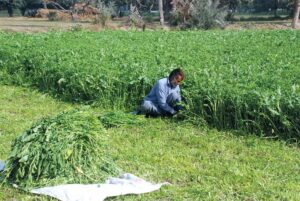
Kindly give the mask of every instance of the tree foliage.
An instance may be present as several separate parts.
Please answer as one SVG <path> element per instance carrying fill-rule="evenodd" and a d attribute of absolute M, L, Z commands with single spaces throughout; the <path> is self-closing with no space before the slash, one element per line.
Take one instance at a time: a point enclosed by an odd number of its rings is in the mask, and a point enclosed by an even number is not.
<path fill-rule="evenodd" d="M 92 3 L 92 5 L 96 7 L 98 11 L 98 14 L 96 18 L 96 23 L 100 23 L 103 26 L 105 26 L 107 21 L 108 20 L 113 16 L 117 15 L 116 14 L 116 7 L 114 2 L 112 1 L 106 3 L 105 1 L 101 0 L 93 0 Z"/>
<path fill-rule="evenodd" d="M 224 20 L 227 13 L 224 8 L 220 4 L 219 0 L 173 0 L 172 5 L 173 3 L 173 14 L 174 18 L 173 23 L 182 25 L 182 27 L 187 28 L 197 27 L 198 28 L 208 29 L 214 27 L 223 27 L 225 24 Z"/>
<path fill-rule="evenodd" d="M 226 12 L 221 6 L 220 8 L 219 0 L 204 0 L 200 1 L 195 1 L 192 7 L 191 12 L 191 19 L 192 25 L 198 27 L 202 28 L 207 29 L 214 27 L 222 27 L 222 29 L 225 25 L 225 20 L 224 20 L 227 13 Z"/>

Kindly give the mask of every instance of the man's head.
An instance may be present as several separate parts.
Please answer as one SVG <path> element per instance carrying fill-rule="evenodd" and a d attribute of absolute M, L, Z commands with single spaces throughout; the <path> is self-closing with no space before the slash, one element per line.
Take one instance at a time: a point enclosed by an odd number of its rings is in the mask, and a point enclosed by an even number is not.
<path fill-rule="evenodd" d="M 183 71 L 179 68 L 178 68 L 176 69 L 175 69 L 171 72 L 169 76 L 169 80 L 172 86 L 175 87 L 180 84 L 183 79 L 184 79 L 184 75 Z"/>

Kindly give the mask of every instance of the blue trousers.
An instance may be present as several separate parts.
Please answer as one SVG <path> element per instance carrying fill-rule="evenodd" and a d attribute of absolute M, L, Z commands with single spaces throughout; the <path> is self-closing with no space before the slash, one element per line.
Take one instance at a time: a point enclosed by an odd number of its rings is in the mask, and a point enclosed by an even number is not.
<path fill-rule="evenodd" d="M 152 102 L 153 101 L 144 100 L 141 106 L 141 109 L 143 113 L 152 115 L 156 116 L 163 115 L 167 114 L 167 111 L 165 111 L 158 106 L 159 105 Z M 177 103 L 181 100 L 180 95 L 179 95 L 176 93 L 171 93 L 167 98 L 167 103 L 170 107 L 174 107 L 176 104 Z"/>
<path fill-rule="evenodd" d="M 5 168 L 5 162 L 1 160 L 0 161 L 0 172 L 2 172 Z"/>

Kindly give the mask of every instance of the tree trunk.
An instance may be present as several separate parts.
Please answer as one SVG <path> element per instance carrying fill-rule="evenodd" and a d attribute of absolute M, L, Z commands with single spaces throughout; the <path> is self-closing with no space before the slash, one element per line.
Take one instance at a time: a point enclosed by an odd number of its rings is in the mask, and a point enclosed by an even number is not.
<path fill-rule="evenodd" d="M 7 8 L 9 16 L 9 17 L 13 17 L 13 0 L 9 0 L 7 4 Z"/>
<path fill-rule="evenodd" d="M 292 24 L 292 28 L 294 28 L 294 30 L 297 26 L 299 16 L 300 8 L 300 0 L 295 0 L 295 7 L 293 20 Z"/>
<path fill-rule="evenodd" d="M 43 0 L 43 5 L 44 9 L 47 9 L 47 1 L 45 0 Z"/>
<path fill-rule="evenodd" d="M 158 0 L 159 6 L 160 18 L 160 22 L 161 26 L 164 26 L 164 19 L 163 4 L 163 0 Z"/>
<path fill-rule="evenodd" d="M 277 11 L 278 9 L 279 4 L 279 0 L 275 0 L 274 5 L 274 16 L 275 18 L 278 17 Z"/>

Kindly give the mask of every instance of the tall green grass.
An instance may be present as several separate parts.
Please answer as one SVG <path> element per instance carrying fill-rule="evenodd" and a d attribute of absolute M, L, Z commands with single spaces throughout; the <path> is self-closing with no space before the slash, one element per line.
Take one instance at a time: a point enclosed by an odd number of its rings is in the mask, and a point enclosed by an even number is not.
<path fill-rule="evenodd" d="M 198 118 L 204 119 L 208 124 L 221 129 L 238 129 L 265 135 L 279 136 L 286 138 L 300 138 L 300 132 L 300 72 L 299 31 L 286 30 L 282 31 L 249 31 L 169 32 L 138 32 L 106 31 L 100 33 L 90 32 L 53 32 L 33 35 L 4 33 L 0 33 L 0 65 L 2 80 L 10 81 L 16 84 L 31 85 L 67 100 L 91 103 L 96 103 L 104 107 L 133 108 L 140 103 L 144 95 L 149 91 L 156 80 L 167 75 L 173 68 L 182 67 L 186 74 L 186 79 L 182 86 L 183 95 L 187 98 L 190 111 Z"/>

